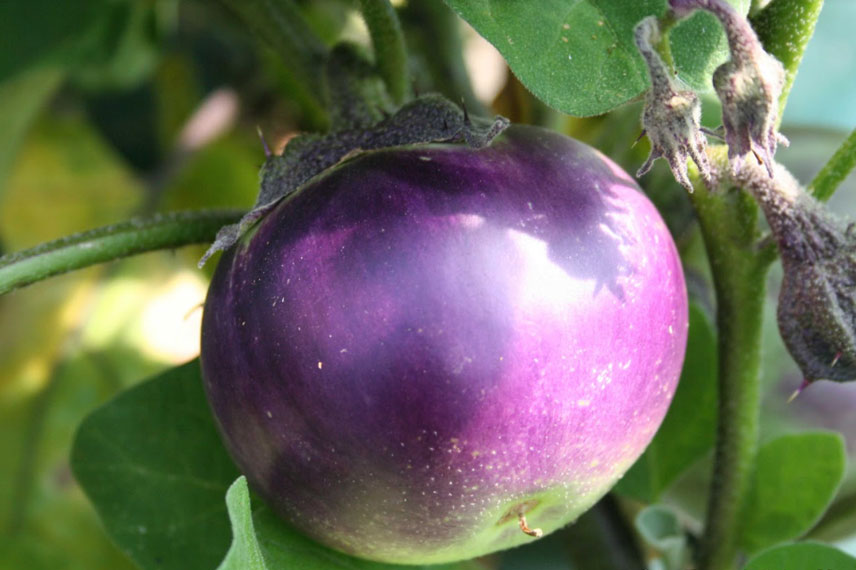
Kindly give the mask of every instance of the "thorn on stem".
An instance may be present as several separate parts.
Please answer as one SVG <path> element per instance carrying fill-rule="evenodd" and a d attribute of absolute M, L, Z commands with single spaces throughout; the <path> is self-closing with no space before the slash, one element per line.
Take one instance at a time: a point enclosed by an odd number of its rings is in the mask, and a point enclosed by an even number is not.
<path fill-rule="evenodd" d="M 273 155 L 264 137 L 261 127 L 257 125 L 256 129 L 261 142 L 263 147 L 266 158 L 269 158 Z"/>
<path fill-rule="evenodd" d="M 840 352 L 837 352 L 832 361 L 830 364 L 830 367 L 834 367 L 839 361 L 842 355 L 842 351 L 838 351 Z"/>
<path fill-rule="evenodd" d="M 753 149 L 751 149 L 751 151 L 755 158 L 758 164 L 763 166 L 765 164 L 760 155 Z"/>
<path fill-rule="evenodd" d="M 788 404 L 792 403 L 796 398 L 798 396 L 810 385 L 810 381 L 808 379 L 804 379 L 801 384 L 790 396 L 787 401 Z"/>

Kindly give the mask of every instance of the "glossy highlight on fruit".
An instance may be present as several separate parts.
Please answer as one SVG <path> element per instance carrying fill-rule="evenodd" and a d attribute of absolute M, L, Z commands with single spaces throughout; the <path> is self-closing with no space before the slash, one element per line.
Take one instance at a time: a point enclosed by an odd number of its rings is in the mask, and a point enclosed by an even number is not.
<path fill-rule="evenodd" d="M 512 126 L 488 147 L 477 151 L 460 145 L 412 146 L 363 154 L 331 169 L 282 202 L 219 261 L 205 305 L 202 338 L 202 367 L 208 397 L 229 451 L 253 488 L 286 520 L 324 544 L 364 558 L 397 563 L 433 563 L 469 558 L 534 540 L 521 530 L 523 520 L 547 534 L 577 518 L 608 490 L 642 452 L 658 428 L 675 391 L 686 344 L 687 300 L 680 262 L 673 242 L 657 211 L 627 175 L 597 151 L 561 135 L 531 127 Z"/>

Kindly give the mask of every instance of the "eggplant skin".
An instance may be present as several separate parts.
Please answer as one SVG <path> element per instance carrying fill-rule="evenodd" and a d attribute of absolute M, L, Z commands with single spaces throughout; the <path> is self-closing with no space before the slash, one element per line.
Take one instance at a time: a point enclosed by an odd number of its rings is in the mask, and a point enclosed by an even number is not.
<path fill-rule="evenodd" d="M 282 518 L 322 544 L 366 559 L 405 564 L 438 563 L 470 558 L 533 540 L 518 528 L 519 515 L 546 534 L 574 520 L 610 489 L 649 444 L 676 390 L 685 350 L 688 318 L 685 282 L 675 245 L 657 211 L 627 174 L 600 153 L 570 138 L 534 127 L 514 126 L 480 151 L 457 145 L 416 146 L 366 153 L 332 168 L 281 203 L 219 261 L 206 301 L 202 329 L 202 367 L 207 396 L 229 452 L 254 489 Z"/>

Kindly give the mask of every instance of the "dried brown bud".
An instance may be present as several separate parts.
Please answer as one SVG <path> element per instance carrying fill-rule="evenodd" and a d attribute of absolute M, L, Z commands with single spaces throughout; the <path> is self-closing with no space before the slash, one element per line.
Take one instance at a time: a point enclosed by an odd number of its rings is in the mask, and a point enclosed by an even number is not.
<path fill-rule="evenodd" d="M 693 91 L 679 89 L 675 80 L 653 46 L 659 41 L 659 28 L 656 18 L 649 17 L 642 20 L 635 28 L 635 42 L 640 53 L 646 61 L 652 86 L 647 95 L 642 117 L 642 127 L 651 142 L 651 151 L 647 159 L 637 172 L 637 178 L 648 172 L 657 158 L 663 158 L 667 161 L 674 176 L 689 192 L 694 191 L 687 174 L 687 159 L 692 158 L 706 184 L 710 185 L 711 169 L 705 153 L 706 141 L 700 129 L 701 106 L 697 96 Z"/>

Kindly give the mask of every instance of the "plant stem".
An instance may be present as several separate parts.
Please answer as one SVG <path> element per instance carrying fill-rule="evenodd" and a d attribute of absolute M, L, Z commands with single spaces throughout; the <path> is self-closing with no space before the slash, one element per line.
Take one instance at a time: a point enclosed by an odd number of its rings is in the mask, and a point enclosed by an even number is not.
<path fill-rule="evenodd" d="M 310 107 L 310 111 L 315 115 L 323 115 L 323 101 L 319 101 L 318 94 L 323 93 L 323 64 L 327 56 L 328 48 L 309 26 L 294 0 L 219 0 L 225 7 L 242 20 L 252 35 L 272 48 L 287 70 L 291 84 L 302 103 Z"/>
<path fill-rule="evenodd" d="M 661 58 L 666 67 L 673 73 L 675 73 L 675 65 L 671 49 L 671 45 L 669 37 L 670 32 L 677 22 L 674 17 L 671 11 L 667 11 L 665 15 L 658 19 L 659 37 L 655 45 L 653 46 Z"/>
<path fill-rule="evenodd" d="M 375 55 L 375 61 L 380 74 L 394 103 L 400 105 L 408 100 L 411 96 L 406 46 L 400 23 L 394 9 L 389 0 L 360 0 L 362 14 L 370 34 Z"/>
<path fill-rule="evenodd" d="M 854 129 L 832 157 L 817 174 L 809 185 L 808 192 L 821 201 L 826 201 L 832 196 L 839 185 L 847 176 L 856 165 L 856 129 Z"/>
<path fill-rule="evenodd" d="M 412 52 L 424 59 L 424 67 L 432 84 L 421 86 L 426 91 L 438 91 L 454 102 L 463 100 L 468 111 L 476 115 L 488 116 L 489 111 L 475 95 L 463 57 L 464 49 L 460 31 L 460 19 L 445 3 L 434 0 L 409 0 L 403 8 L 401 14 L 402 22 L 407 30 L 407 39 L 410 43 Z"/>
<path fill-rule="evenodd" d="M 765 50 L 783 64 L 786 73 L 785 82 L 779 98 L 779 119 L 782 117 L 786 102 L 806 47 L 813 34 L 817 19 L 821 11 L 823 0 L 773 0 L 768 6 L 750 18 L 750 22 Z"/>
<path fill-rule="evenodd" d="M 698 183 L 691 199 L 698 215 L 712 272 L 717 298 L 717 311 L 719 366 L 718 386 L 719 390 L 718 419 L 714 469 L 704 533 L 701 544 L 699 566 L 700 570 L 723 570 L 732 568 L 737 552 L 741 510 L 754 467 L 758 442 L 760 398 L 760 350 L 766 274 L 773 257 L 756 247 L 758 236 L 757 226 L 758 208 L 751 197 L 743 192 L 709 192 Z M 721 154 L 719 168 L 727 168 L 724 149 L 719 148 L 714 154 Z"/>
<path fill-rule="evenodd" d="M 760 408 L 760 349 L 766 273 L 775 256 L 772 247 L 758 248 L 758 206 L 746 192 L 728 192 L 721 182 L 717 193 L 710 193 L 698 183 L 691 197 L 699 219 L 712 272 L 717 298 L 717 309 L 719 376 L 718 419 L 713 476 L 698 563 L 699 570 L 729 570 L 733 568 L 739 545 L 740 519 L 747 490 L 753 473 L 758 444 Z M 823 0 L 776 0 L 752 17 L 751 23 L 765 49 L 782 62 L 786 72 L 785 84 L 778 100 L 778 118 L 780 118 L 805 47 L 813 32 Z M 727 173 L 730 169 L 723 147 L 709 149 L 718 171 Z"/>
<path fill-rule="evenodd" d="M 16 289 L 59 274 L 96 264 L 148 251 L 171 248 L 187 245 L 212 242 L 218 230 L 224 225 L 237 222 L 243 213 L 235 210 L 208 210 L 170 213 L 135 219 L 115 225 L 103 227 L 42 244 L 31 249 L 0 257 L 0 295 Z"/>

